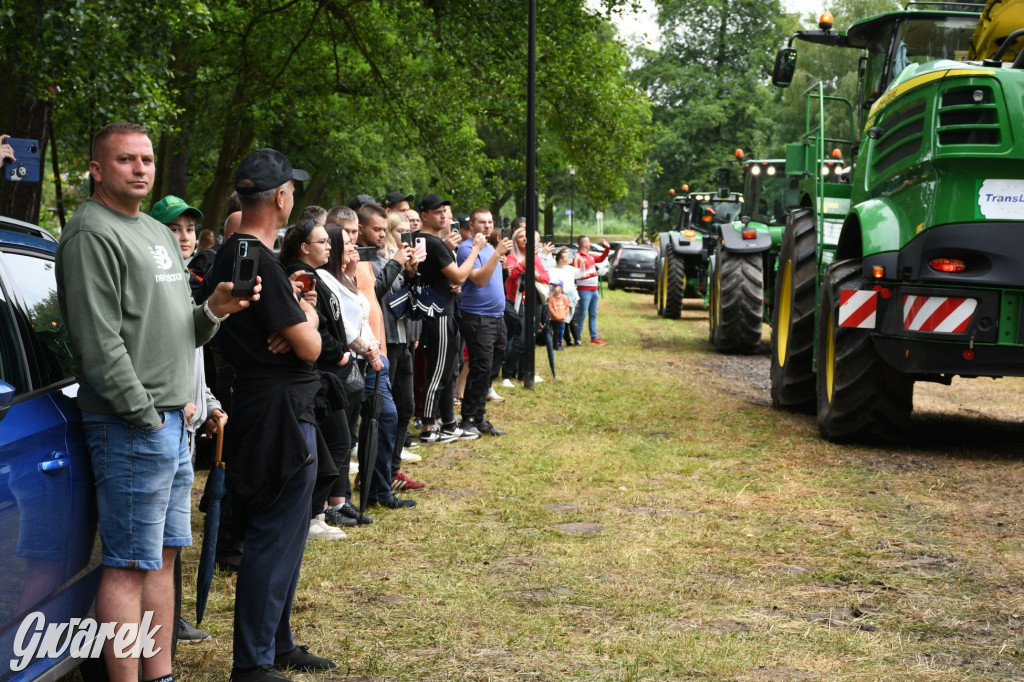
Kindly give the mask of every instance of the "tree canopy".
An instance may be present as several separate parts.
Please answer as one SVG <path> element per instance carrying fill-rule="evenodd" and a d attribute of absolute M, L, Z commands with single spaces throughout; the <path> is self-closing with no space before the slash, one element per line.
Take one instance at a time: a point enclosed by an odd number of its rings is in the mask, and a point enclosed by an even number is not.
<path fill-rule="evenodd" d="M 249 150 L 266 145 L 277 148 L 312 175 L 299 202 L 334 205 L 359 192 L 381 197 L 389 189 L 450 194 L 463 206 L 523 203 L 525 153 L 526 7 L 509 0 L 482 3 L 471 0 L 158 0 L 142 4 L 103 0 L 45 0 L 34 5 L 0 0 L 0 42 L 19 47 L 0 56 L 8 75 L 0 94 L 0 130 L 18 137 L 38 138 L 58 152 L 60 175 L 82 199 L 90 134 L 109 120 L 130 120 L 147 125 L 157 147 L 158 177 L 152 200 L 171 192 L 201 205 L 209 225 L 221 221 L 235 166 Z M 589 9 L 583 0 L 538 0 L 538 54 L 539 176 L 544 195 L 558 190 L 568 163 L 579 168 L 578 192 L 593 203 L 609 203 L 627 194 L 626 178 L 640 171 L 646 161 L 651 117 L 647 97 L 629 80 L 626 48 L 615 39 L 607 16 Z M 0 211 L 18 218 L 48 220 L 37 188 L 0 186 Z M 618 1 L 608 0 L 601 12 L 617 11 Z"/>

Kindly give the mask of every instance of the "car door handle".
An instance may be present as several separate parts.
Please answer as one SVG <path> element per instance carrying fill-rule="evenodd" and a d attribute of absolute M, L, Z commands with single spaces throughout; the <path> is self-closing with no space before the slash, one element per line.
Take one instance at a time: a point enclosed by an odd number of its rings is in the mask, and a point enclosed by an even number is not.
<path fill-rule="evenodd" d="M 69 459 L 67 453 L 58 451 L 51 453 L 51 454 L 49 459 L 45 460 L 39 464 L 39 470 L 46 472 L 54 471 L 68 467 Z"/>

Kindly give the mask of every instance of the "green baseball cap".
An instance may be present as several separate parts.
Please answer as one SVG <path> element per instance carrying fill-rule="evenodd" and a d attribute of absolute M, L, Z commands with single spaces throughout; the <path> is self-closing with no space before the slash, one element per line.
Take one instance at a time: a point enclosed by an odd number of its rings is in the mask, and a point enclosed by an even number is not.
<path fill-rule="evenodd" d="M 198 221 L 202 220 L 203 216 L 202 212 L 198 209 L 191 206 L 184 200 L 174 195 L 168 195 L 163 198 L 154 205 L 150 212 L 150 216 L 156 220 L 166 225 L 172 222 L 179 217 L 182 213 L 191 212 Z"/>

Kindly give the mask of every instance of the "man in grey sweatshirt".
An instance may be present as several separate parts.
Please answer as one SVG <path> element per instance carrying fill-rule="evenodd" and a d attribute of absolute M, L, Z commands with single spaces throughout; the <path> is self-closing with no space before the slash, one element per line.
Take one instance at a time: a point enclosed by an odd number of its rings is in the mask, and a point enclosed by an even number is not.
<path fill-rule="evenodd" d="M 140 211 L 141 202 L 151 189 L 155 173 L 153 146 L 144 127 L 128 123 L 113 123 L 102 128 L 94 138 L 89 168 L 94 187 L 93 195 L 76 211 L 62 234 L 56 257 L 58 300 L 71 340 L 85 434 L 95 480 L 104 569 L 96 604 L 97 620 L 122 625 L 142 623 L 144 612 L 152 612 L 154 655 L 142 660 L 142 680 L 170 682 L 174 603 L 173 564 L 180 547 L 191 545 L 190 492 L 193 479 L 183 409 L 192 398 L 194 348 L 211 339 L 222 319 L 249 306 L 249 300 L 231 297 L 231 283 L 221 284 L 201 307 L 192 305 L 187 273 L 178 244 L 165 226 Z M 111 639 L 103 647 L 110 680 L 138 680 L 138 660 L 116 657 Z"/>

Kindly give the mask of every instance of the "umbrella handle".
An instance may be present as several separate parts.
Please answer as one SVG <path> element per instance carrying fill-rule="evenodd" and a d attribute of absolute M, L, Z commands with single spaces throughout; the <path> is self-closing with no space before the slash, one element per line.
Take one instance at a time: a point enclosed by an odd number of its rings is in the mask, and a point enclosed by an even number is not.
<path fill-rule="evenodd" d="M 216 450 L 215 465 L 216 466 L 224 467 L 222 460 L 223 441 L 224 437 L 225 421 L 222 417 L 218 417 L 218 424 Z"/>

